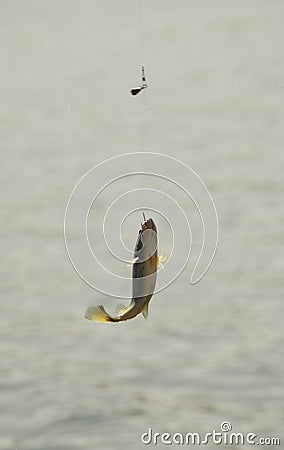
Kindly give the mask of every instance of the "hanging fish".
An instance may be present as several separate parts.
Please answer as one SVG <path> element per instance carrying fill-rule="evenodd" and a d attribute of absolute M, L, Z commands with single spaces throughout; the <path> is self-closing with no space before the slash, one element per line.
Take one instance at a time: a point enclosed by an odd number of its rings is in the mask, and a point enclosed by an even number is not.
<path fill-rule="evenodd" d="M 145 319 L 148 317 L 148 305 L 154 292 L 156 283 L 157 269 L 164 257 L 157 257 L 157 228 L 152 218 L 146 219 L 144 215 L 144 221 L 141 225 L 134 252 L 134 258 L 131 262 L 133 266 L 132 271 L 132 300 L 129 306 L 119 305 L 117 309 L 117 316 L 113 317 L 108 314 L 102 305 L 89 307 L 86 311 L 85 318 L 97 322 L 118 322 L 131 319 L 142 313 Z M 146 294 L 141 296 L 143 289 Z M 140 281 L 143 277 L 145 279 Z"/>
<path fill-rule="evenodd" d="M 131 91 L 130 91 L 133 96 L 137 95 L 140 91 L 146 88 L 147 88 L 146 76 L 145 75 L 144 71 L 144 67 L 142 64 L 142 85 L 131 89 Z"/>

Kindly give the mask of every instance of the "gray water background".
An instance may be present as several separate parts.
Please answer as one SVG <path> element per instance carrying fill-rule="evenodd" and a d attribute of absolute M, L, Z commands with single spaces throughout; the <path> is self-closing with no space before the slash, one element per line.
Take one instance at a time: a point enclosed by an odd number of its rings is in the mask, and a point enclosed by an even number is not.
<path fill-rule="evenodd" d="M 284 58 L 284 3 L 280 1 L 184 1 L 152 0 L 143 2 L 144 32 L 144 58 L 149 84 L 146 96 L 144 149 L 177 157 L 197 172 L 206 183 L 215 201 L 220 221 L 220 239 L 214 263 L 202 281 L 193 287 L 188 281 L 201 243 L 200 222 L 192 204 L 176 189 L 157 180 L 152 183 L 175 197 L 192 215 L 193 249 L 191 263 L 176 282 L 152 299 L 148 321 L 139 318 L 116 326 L 90 323 L 83 318 L 85 307 L 105 301 L 101 295 L 84 284 L 71 266 L 64 246 L 63 221 L 66 203 L 75 184 L 86 171 L 106 158 L 142 149 L 143 96 L 132 98 L 128 90 L 139 82 L 141 58 L 138 2 L 127 0 L 83 1 L 4 1 L 0 2 L 0 22 L 1 238 L 1 335 L 0 448 L 4 450 L 73 450 L 144 448 L 139 436 L 151 427 L 154 432 L 208 432 L 219 429 L 222 421 L 230 421 L 235 432 L 253 432 L 259 436 L 283 436 L 284 403 L 283 388 L 283 228 Z M 99 205 L 99 218 L 118 192 L 148 184 L 148 179 L 137 177 L 108 190 Z M 135 216 L 132 226 L 123 232 L 133 246 L 141 217 Z M 167 227 L 156 217 L 163 253 L 167 253 Z M 108 264 L 112 264 L 103 244 L 98 239 L 97 250 Z M 217 448 L 211 443 L 206 448 Z"/>

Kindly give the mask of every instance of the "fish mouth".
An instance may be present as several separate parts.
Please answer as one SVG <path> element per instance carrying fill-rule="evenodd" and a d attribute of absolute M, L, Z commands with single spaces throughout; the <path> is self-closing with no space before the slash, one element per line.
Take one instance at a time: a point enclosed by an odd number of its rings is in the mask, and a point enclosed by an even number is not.
<path fill-rule="evenodd" d="M 154 219 L 148 218 L 150 219 L 146 219 L 142 224 L 142 231 L 149 230 L 153 230 L 156 234 L 157 232 L 156 226 L 155 224 L 153 220 Z"/>
<path fill-rule="evenodd" d="M 139 241 L 142 246 L 141 251 L 140 262 L 145 261 L 152 257 L 157 251 L 157 244 L 158 246 L 157 237 L 157 229 L 153 219 L 149 218 L 147 220 L 144 215 L 144 221 L 141 225 L 141 230 L 139 231 L 140 237 Z"/>

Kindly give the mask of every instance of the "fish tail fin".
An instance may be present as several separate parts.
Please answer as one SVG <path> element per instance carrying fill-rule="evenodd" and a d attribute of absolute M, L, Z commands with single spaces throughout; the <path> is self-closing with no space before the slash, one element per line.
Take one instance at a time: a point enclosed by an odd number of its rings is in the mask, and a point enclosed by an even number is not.
<path fill-rule="evenodd" d="M 94 306 L 88 307 L 85 313 L 85 318 L 92 321 L 99 322 L 113 322 L 115 321 L 106 311 L 102 305 L 98 305 L 100 306 Z"/>

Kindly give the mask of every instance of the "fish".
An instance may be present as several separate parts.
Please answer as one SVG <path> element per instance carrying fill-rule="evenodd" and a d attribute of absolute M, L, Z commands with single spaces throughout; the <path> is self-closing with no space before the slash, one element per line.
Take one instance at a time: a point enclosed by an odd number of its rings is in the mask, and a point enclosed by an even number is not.
<path fill-rule="evenodd" d="M 141 225 L 135 247 L 134 252 L 134 257 L 131 262 L 132 268 L 132 299 L 129 306 L 119 305 L 116 309 L 117 316 L 114 317 L 109 314 L 102 305 L 88 307 L 85 313 L 85 318 L 92 321 L 99 322 L 119 322 L 131 319 L 142 313 L 145 319 L 148 317 L 148 306 L 154 292 L 156 284 L 157 270 L 160 266 L 160 262 L 165 257 L 158 257 L 158 240 L 156 224 L 152 218 L 147 219 L 143 214 L 144 221 Z"/>

